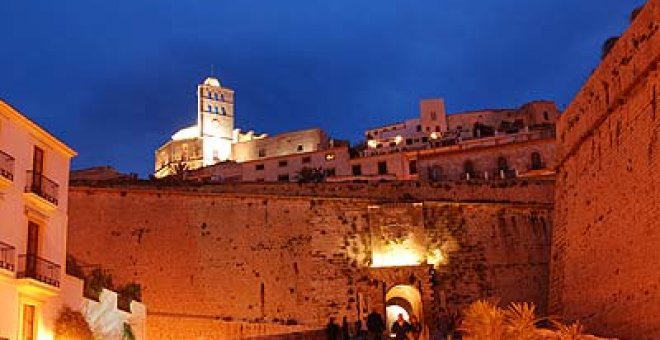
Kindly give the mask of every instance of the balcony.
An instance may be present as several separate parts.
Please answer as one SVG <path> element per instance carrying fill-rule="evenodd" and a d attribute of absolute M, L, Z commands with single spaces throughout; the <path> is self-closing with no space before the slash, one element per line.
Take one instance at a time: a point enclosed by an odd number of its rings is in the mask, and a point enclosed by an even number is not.
<path fill-rule="evenodd" d="M 11 156 L 0 150 L 0 187 L 4 187 L 8 186 L 13 182 L 14 174 L 14 163 L 15 159 Z"/>
<path fill-rule="evenodd" d="M 15 247 L 1 241 L 0 242 L 0 274 L 2 271 L 6 271 L 13 276 L 13 273 L 15 269 Z"/>
<path fill-rule="evenodd" d="M 31 278 L 44 283 L 51 285 L 58 288 L 60 284 L 60 275 L 61 267 L 57 264 L 42 258 L 34 254 L 22 254 L 18 256 L 19 269 L 17 275 L 18 278 Z"/>
<path fill-rule="evenodd" d="M 49 213 L 55 210 L 58 204 L 59 185 L 42 174 L 29 170 L 27 172 L 27 183 L 25 189 L 25 196 L 29 203 L 34 204 L 37 208 L 41 208 L 45 212 Z"/>
<path fill-rule="evenodd" d="M 22 254 L 18 256 L 18 266 L 17 277 L 21 282 L 19 286 L 19 290 L 24 293 L 34 296 L 43 296 L 47 297 L 56 295 L 59 290 L 60 282 L 60 275 L 61 269 L 60 265 L 42 258 L 34 254 Z"/>

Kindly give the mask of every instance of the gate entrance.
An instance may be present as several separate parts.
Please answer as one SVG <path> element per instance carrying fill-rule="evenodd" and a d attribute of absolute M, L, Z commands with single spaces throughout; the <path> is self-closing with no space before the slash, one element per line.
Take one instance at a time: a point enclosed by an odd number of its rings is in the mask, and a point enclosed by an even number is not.
<path fill-rule="evenodd" d="M 386 325 L 391 334 L 391 327 L 397 319 L 398 315 L 402 314 L 405 320 L 409 322 L 412 315 L 416 316 L 420 321 L 422 317 L 422 305 L 420 292 L 417 288 L 411 285 L 397 285 L 388 290 L 386 294 Z"/>

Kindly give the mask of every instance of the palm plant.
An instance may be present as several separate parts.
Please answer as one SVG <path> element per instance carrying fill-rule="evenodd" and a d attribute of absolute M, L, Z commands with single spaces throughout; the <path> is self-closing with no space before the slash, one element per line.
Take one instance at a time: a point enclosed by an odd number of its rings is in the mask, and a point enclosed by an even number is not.
<path fill-rule="evenodd" d="M 501 340 L 505 339 L 504 325 L 505 323 L 505 312 L 494 303 L 482 300 L 480 300 L 471 304 L 466 311 L 463 321 L 461 329 L 469 339 L 478 340 Z"/>
<path fill-rule="evenodd" d="M 518 340 L 529 340 L 538 338 L 536 324 L 543 319 L 537 317 L 535 311 L 535 305 L 531 303 L 522 302 L 524 303 L 511 303 L 504 313 L 506 318 L 504 327 L 507 334 L 507 339 Z"/>
<path fill-rule="evenodd" d="M 585 339 L 584 332 L 584 328 L 582 324 L 578 321 L 574 322 L 575 323 L 569 325 L 565 325 L 562 323 L 553 321 L 554 325 L 557 329 L 558 340 L 581 340 Z"/>

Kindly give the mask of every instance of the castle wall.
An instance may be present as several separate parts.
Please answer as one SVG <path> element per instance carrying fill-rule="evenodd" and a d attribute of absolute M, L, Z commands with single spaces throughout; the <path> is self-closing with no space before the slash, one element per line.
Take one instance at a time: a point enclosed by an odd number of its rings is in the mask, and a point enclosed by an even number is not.
<path fill-rule="evenodd" d="M 660 114 L 658 107 L 660 44 L 660 0 L 650 0 L 577 95 L 560 120 L 558 127 L 559 139 L 555 229 L 553 233 L 550 302 L 552 311 L 571 319 L 580 318 L 590 332 L 627 339 L 660 339 L 660 251 L 659 207 L 660 135 Z"/>
<path fill-rule="evenodd" d="M 383 290 L 398 284 L 411 284 L 422 292 L 426 325 L 434 326 L 433 314 L 439 307 L 458 308 L 480 297 L 500 296 L 504 302 L 517 300 L 534 301 L 544 311 L 547 288 L 547 268 L 552 208 L 547 202 L 552 196 L 551 185 L 527 183 L 500 188 L 519 201 L 504 203 L 491 185 L 475 184 L 482 202 L 466 203 L 421 200 L 408 203 L 385 203 L 388 199 L 400 202 L 400 191 L 382 191 L 378 198 L 346 198 L 355 190 L 335 191 L 336 197 L 323 196 L 323 189 L 311 196 L 301 195 L 303 188 L 309 194 L 316 188 L 346 188 L 335 184 L 308 186 L 279 184 L 279 194 L 298 188 L 296 196 L 213 191 L 227 186 L 190 188 L 108 187 L 76 186 L 70 190 L 69 252 L 86 262 L 97 263 L 110 270 L 118 283 L 136 281 L 143 285 L 143 300 L 149 307 L 148 336 L 163 339 L 185 338 L 191 334 L 201 339 L 217 338 L 222 335 L 244 336 L 321 328 L 330 316 L 348 316 L 351 322 L 368 311 L 384 309 Z M 402 268 L 371 268 L 373 232 L 381 224 L 370 218 L 369 207 L 378 207 L 387 213 L 389 224 L 404 226 L 414 220 L 419 242 L 442 249 L 446 259 L 434 272 L 425 264 Z M 461 189 L 437 187 L 438 197 L 455 195 Z M 545 195 L 529 193 L 547 187 Z M 364 187 L 362 191 L 375 193 L 377 189 Z M 417 211 L 415 219 L 409 217 L 412 210 Z M 416 204 L 421 210 L 405 208 Z"/>

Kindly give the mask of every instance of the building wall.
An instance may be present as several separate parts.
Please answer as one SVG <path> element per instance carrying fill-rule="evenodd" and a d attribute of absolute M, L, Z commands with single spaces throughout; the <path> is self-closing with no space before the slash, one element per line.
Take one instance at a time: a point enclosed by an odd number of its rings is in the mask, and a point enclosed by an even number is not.
<path fill-rule="evenodd" d="M 498 158 L 503 157 L 507 160 L 509 168 L 522 176 L 533 176 L 553 174 L 555 147 L 554 130 L 547 130 L 477 139 L 464 142 L 459 145 L 415 151 L 378 154 L 362 157 L 351 158 L 348 147 L 332 148 L 316 152 L 302 153 L 278 157 L 269 157 L 262 160 L 237 163 L 223 163 L 197 170 L 187 175 L 188 179 L 203 179 L 227 182 L 271 182 L 282 181 L 284 176 L 288 176 L 288 181 L 296 182 L 301 169 L 305 167 L 330 171 L 334 174 L 325 179 L 332 182 L 370 180 L 432 180 L 431 168 L 440 168 L 443 176 L 434 180 L 441 181 L 465 179 L 464 162 L 471 159 L 479 178 L 483 178 L 486 171 L 491 179 L 500 176 L 498 170 Z M 532 171 L 532 155 L 535 151 L 541 156 L 541 171 Z M 385 174 L 379 173 L 379 165 L 383 161 L 386 165 Z M 359 167 L 360 173 L 354 175 L 354 167 Z"/>
<path fill-rule="evenodd" d="M 591 76 L 569 106 L 558 125 L 559 149 L 556 200 L 556 226 L 553 233 L 552 276 L 550 303 L 553 311 L 570 319 L 578 318 L 594 333 L 626 339 L 660 339 L 660 267 L 658 247 L 660 243 L 659 177 L 660 165 L 660 114 L 658 107 L 660 44 L 660 0 L 650 0 L 642 11 Z"/>
<path fill-rule="evenodd" d="M 444 100 L 440 99 L 428 99 L 420 101 L 420 122 L 422 130 L 427 133 L 432 132 L 445 132 L 448 128 Z"/>
<path fill-rule="evenodd" d="M 173 171 L 172 166 L 184 165 L 188 169 L 196 169 L 202 167 L 204 164 L 203 145 L 203 140 L 199 138 L 192 138 L 194 139 L 173 140 L 160 147 L 155 153 L 156 163 L 155 173 L 157 177 L 163 177 Z"/>
<path fill-rule="evenodd" d="M 0 158 L 0 234 L 0 275 L 0 337 L 16 340 L 22 337 L 24 305 L 35 307 L 35 334 L 40 339 L 53 339 L 54 322 L 64 302 L 77 297 L 82 300 L 82 290 L 80 282 L 71 281 L 65 274 L 69 165 L 75 152 L 3 101 L 0 101 L 0 148 L 3 153 Z M 29 185 L 32 176 L 26 173 L 33 168 L 33 158 L 35 145 L 44 151 L 43 175 L 57 185 L 52 187 L 43 179 L 43 192 L 39 192 Z M 37 250 L 35 255 L 49 261 L 49 265 L 38 260 L 33 272 L 27 269 L 25 258 L 28 241 L 28 221 L 38 224 Z"/>
<path fill-rule="evenodd" d="M 305 152 L 310 152 L 325 149 L 328 145 L 328 138 L 322 130 L 318 129 L 304 130 L 284 133 L 260 139 L 237 143 L 233 145 L 232 154 L 232 159 L 238 162 L 243 162 L 262 159 L 269 157 L 276 157 Z"/>
<path fill-rule="evenodd" d="M 358 192 L 373 192 L 375 199 L 346 198 L 354 190 L 342 184 L 300 186 L 296 184 L 271 185 L 278 194 L 265 194 L 262 187 L 245 194 L 214 192 L 213 186 L 190 189 L 137 187 L 75 187 L 71 189 L 70 249 L 74 256 L 110 269 L 118 282 L 136 281 L 143 285 L 144 301 L 149 307 L 148 334 L 160 334 L 161 338 L 183 338 L 188 334 L 200 334 L 199 338 L 209 338 L 204 331 L 212 323 L 223 330 L 220 321 L 257 325 L 300 324 L 311 328 L 322 327 L 330 316 L 348 316 L 351 321 L 365 314 L 364 308 L 379 310 L 384 304 L 379 281 L 386 287 L 409 281 L 412 274 L 423 293 L 426 317 L 433 326 L 432 312 L 442 304 L 456 309 L 477 298 L 496 295 L 506 300 L 534 300 L 543 310 L 547 275 L 548 235 L 551 222 L 551 184 L 543 196 L 530 195 L 529 184 L 500 189 L 518 193 L 519 202 L 503 203 L 497 189 L 487 185 L 474 184 L 483 190 L 478 196 L 484 203 L 448 203 L 440 201 L 421 201 L 424 239 L 446 251 L 447 265 L 440 267 L 438 284 L 432 287 L 429 266 L 421 264 L 408 268 L 371 269 L 371 236 L 378 224 L 370 218 L 369 207 L 379 206 L 391 216 L 390 222 L 405 226 L 409 209 L 399 209 L 415 203 L 383 203 L 383 199 L 401 200 L 402 189 L 378 192 L 365 187 Z M 320 192 L 346 190 L 337 198 L 324 197 L 312 190 L 323 187 Z M 299 192 L 292 197 L 279 194 L 306 187 L 309 197 Z M 129 207 L 141 214 L 124 214 Z M 441 187 L 440 196 L 453 190 Z M 226 185 L 216 187 L 226 191 Z"/>
<path fill-rule="evenodd" d="M 478 123 L 490 126 L 497 130 L 501 127 L 502 122 L 513 122 L 516 120 L 521 120 L 523 125 L 529 127 L 536 125 L 554 125 L 559 117 L 560 114 L 554 102 L 546 101 L 535 101 L 526 104 L 517 109 L 482 110 L 451 114 L 447 116 L 449 130 L 467 130 L 471 132 L 475 123 Z"/>
<path fill-rule="evenodd" d="M 365 131 L 365 136 L 368 148 L 362 153 L 369 155 L 434 148 L 439 146 L 460 144 L 463 140 L 477 139 L 495 134 L 500 135 L 544 129 L 553 129 L 560 113 L 555 103 L 550 101 L 534 101 L 527 103 L 516 109 L 487 109 L 456 113 L 446 115 L 444 104 L 443 99 L 429 99 L 420 101 L 420 117 L 403 122 Z M 491 129 L 488 133 L 482 131 L 482 126 Z M 475 130 L 478 125 L 480 129 Z"/>
<path fill-rule="evenodd" d="M 350 171 L 349 164 L 349 152 L 347 147 L 325 149 L 320 151 L 305 152 L 276 157 L 270 157 L 259 160 L 248 161 L 239 163 L 222 163 L 212 166 L 203 168 L 186 175 L 188 179 L 197 179 L 224 182 L 270 182 L 285 181 L 282 176 L 288 176 L 286 181 L 296 182 L 302 168 L 319 169 L 324 172 L 330 172 L 339 175 L 347 175 Z"/>
<path fill-rule="evenodd" d="M 361 176 L 366 176 L 391 175 L 390 180 L 397 179 L 404 180 L 411 179 L 408 167 L 408 158 L 405 153 L 400 152 L 398 153 L 391 153 L 366 157 L 355 158 L 350 160 L 349 176 L 353 176 L 353 167 L 356 166 L 360 168 Z M 379 163 L 386 163 L 385 174 L 379 173 Z"/>
<path fill-rule="evenodd" d="M 462 145 L 442 150 L 423 152 L 416 155 L 419 178 L 423 180 L 453 180 L 466 179 L 465 170 L 465 162 L 469 161 L 473 163 L 476 177 L 493 179 L 500 176 L 498 169 L 498 159 L 502 157 L 506 159 L 509 169 L 516 172 L 521 176 L 531 175 L 532 176 L 552 173 L 555 165 L 555 156 L 556 142 L 554 138 L 534 139 L 512 143 L 508 143 L 507 139 L 515 137 L 504 136 L 500 137 L 493 137 L 490 142 L 486 139 L 480 140 L 481 144 L 470 149 L 470 145 Z M 533 171 L 531 154 L 536 152 L 541 156 L 542 167 Z M 440 178 L 433 174 L 433 169 L 439 169 Z"/>

